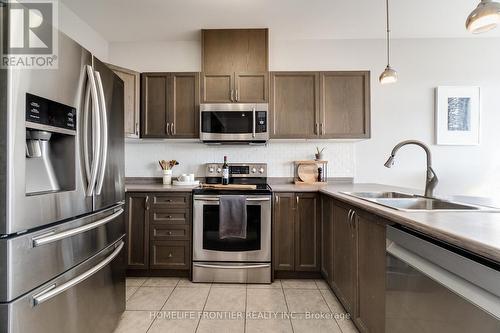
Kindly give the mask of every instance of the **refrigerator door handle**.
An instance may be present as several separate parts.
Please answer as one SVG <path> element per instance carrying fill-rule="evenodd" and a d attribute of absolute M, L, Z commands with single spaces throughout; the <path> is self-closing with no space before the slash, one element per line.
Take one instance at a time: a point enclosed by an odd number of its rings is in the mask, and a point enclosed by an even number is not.
<path fill-rule="evenodd" d="M 102 135 L 102 155 L 100 161 L 100 166 L 97 180 L 96 195 L 100 195 L 102 190 L 103 184 L 106 168 L 107 161 L 108 143 L 108 127 L 107 114 L 106 103 L 102 81 L 99 71 L 95 71 L 95 77 L 98 91 L 99 95 L 101 119 L 102 121 L 101 131 L 100 135 Z"/>
<path fill-rule="evenodd" d="M 83 138 L 82 136 L 83 144 L 83 157 L 85 169 L 85 178 L 88 184 L 90 183 L 90 179 L 91 171 L 90 173 L 91 166 L 90 168 L 89 151 L 89 134 L 88 136 L 89 129 L 89 125 L 90 103 L 90 82 L 86 86 L 85 96 L 85 100 L 83 112 Z"/>
<path fill-rule="evenodd" d="M 124 211 L 121 207 L 118 211 L 106 217 L 91 223 L 75 228 L 63 231 L 58 233 L 50 232 L 46 234 L 36 237 L 32 239 L 32 243 L 33 247 L 38 247 L 46 244 L 51 243 L 80 234 L 87 231 L 94 229 L 100 226 L 105 224 L 121 215 Z"/>
<path fill-rule="evenodd" d="M 95 266 L 76 277 L 58 286 L 52 285 L 47 289 L 38 294 L 33 296 L 33 306 L 37 306 L 53 298 L 67 290 L 77 285 L 85 280 L 95 274 L 110 263 L 120 252 L 124 246 L 124 242 L 120 241 L 119 245 L 115 249 L 110 255 L 100 262 Z"/>
<path fill-rule="evenodd" d="M 92 119 L 93 129 L 92 133 L 93 139 L 93 157 L 92 164 L 90 170 L 90 179 L 86 192 L 86 196 L 92 196 L 94 191 L 95 185 L 97 178 L 98 167 L 101 147 L 100 129 L 101 123 L 100 117 L 98 96 L 97 89 L 92 67 L 87 64 L 86 69 L 90 86 L 90 90 L 92 98 Z"/>

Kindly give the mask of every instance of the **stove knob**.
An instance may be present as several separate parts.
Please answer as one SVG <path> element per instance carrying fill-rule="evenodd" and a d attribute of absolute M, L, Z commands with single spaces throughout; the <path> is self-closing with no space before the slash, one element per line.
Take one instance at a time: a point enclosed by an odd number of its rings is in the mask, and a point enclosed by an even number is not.
<path fill-rule="evenodd" d="M 218 168 L 217 169 L 217 173 L 221 173 L 222 169 L 220 167 Z"/>
<path fill-rule="evenodd" d="M 265 172 L 263 171 L 265 171 L 263 167 L 262 167 L 260 168 L 259 169 L 259 173 L 261 173 L 261 174 Z"/>
<path fill-rule="evenodd" d="M 256 173 L 257 171 L 255 167 L 251 169 L 251 173 Z"/>
<path fill-rule="evenodd" d="M 208 171 L 210 172 L 208 173 L 213 173 L 214 172 L 214 168 L 213 167 L 209 167 Z"/>

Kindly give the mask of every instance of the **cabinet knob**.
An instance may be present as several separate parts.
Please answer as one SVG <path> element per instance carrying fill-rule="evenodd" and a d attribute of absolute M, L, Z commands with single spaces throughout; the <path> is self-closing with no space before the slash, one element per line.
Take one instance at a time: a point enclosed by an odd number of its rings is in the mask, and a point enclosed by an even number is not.
<path fill-rule="evenodd" d="M 168 231 L 168 235 L 172 235 L 172 232 L 170 231 Z"/>
<path fill-rule="evenodd" d="M 172 253 L 169 253 L 168 258 L 172 258 L 173 257 Z"/>

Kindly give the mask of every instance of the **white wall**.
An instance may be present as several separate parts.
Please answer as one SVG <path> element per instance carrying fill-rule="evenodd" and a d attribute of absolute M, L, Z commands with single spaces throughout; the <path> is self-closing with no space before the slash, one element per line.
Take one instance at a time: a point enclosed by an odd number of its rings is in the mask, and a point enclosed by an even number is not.
<path fill-rule="evenodd" d="M 333 174 L 348 175 L 350 170 L 358 182 L 374 182 L 421 188 L 424 182 L 425 158 L 423 152 L 408 146 L 399 152 L 396 165 L 391 169 L 384 168 L 383 164 L 394 144 L 405 139 L 419 139 L 431 145 L 435 170 L 440 180 L 437 191 L 441 193 L 500 196 L 500 68 L 498 60 L 500 56 L 500 40 L 488 38 L 448 39 L 410 39 L 393 41 L 392 65 L 399 71 L 400 77 L 398 84 L 382 87 L 376 79 L 385 66 L 385 40 L 273 40 L 271 35 L 270 52 L 270 70 L 372 70 L 372 136 L 370 140 L 353 143 L 326 143 L 336 161 L 333 165 Z M 434 88 L 440 85 L 477 85 L 481 87 L 482 111 L 481 145 L 468 147 L 434 145 Z M 139 70 L 158 71 L 183 70 L 200 71 L 199 44 L 192 42 L 175 42 L 158 46 L 132 43 L 111 43 L 110 48 L 110 61 Z M 283 166 L 286 161 L 303 156 L 314 148 L 315 143 L 277 144 L 271 143 L 268 148 L 249 148 L 225 149 L 226 154 L 257 161 L 260 153 L 271 165 L 272 176 L 287 176 L 291 173 Z M 140 153 L 144 161 L 154 160 L 164 153 L 166 158 L 176 158 L 180 154 L 189 166 L 221 158 L 223 151 L 203 154 L 205 146 L 192 144 L 185 147 L 170 143 L 152 143 L 138 147 L 134 144 L 126 143 L 127 165 L 133 158 L 129 153 Z M 127 168 L 127 176 L 150 175 L 154 174 L 151 164 L 136 162 L 135 166 Z M 286 155 L 298 146 L 298 154 Z M 335 154 L 344 149 L 354 153 Z M 192 155 L 186 155 L 177 151 L 191 151 Z M 335 165 L 349 165 L 336 170 Z M 147 54 L 147 63 L 141 60 Z M 277 156 L 282 151 L 287 153 Z"/>
<path fill-rule="evenodd" d="M 59 19 L 59 29 L 76 41 L 95 55 L 102 61 L 108 61 L 108 55 L 109 43 L 98 33 L 65 5 L 59 1 L 58 13 Z"/>

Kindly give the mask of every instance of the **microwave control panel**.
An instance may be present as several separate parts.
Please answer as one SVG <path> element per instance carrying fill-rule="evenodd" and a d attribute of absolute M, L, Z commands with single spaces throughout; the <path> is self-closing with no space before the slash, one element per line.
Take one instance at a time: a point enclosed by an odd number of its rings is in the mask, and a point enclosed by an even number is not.
<path fill-rule="evenodd" d="M 256 114 L 256 132 L 259 133 L 263 133 L 267 132 L 267 112 L 263 111 L 257 111 Z"/>

